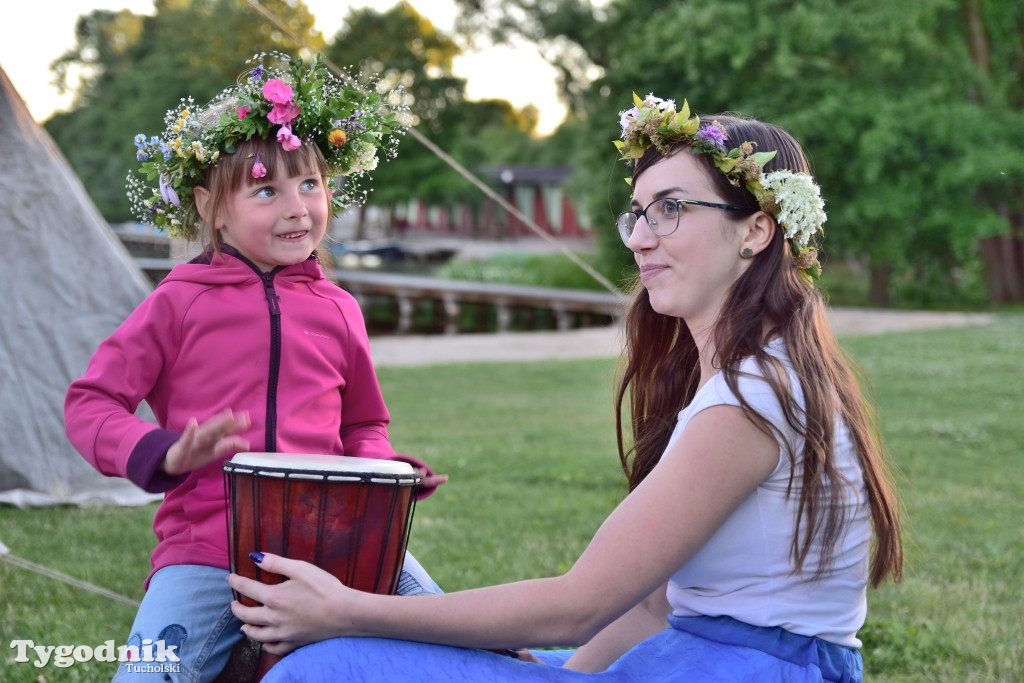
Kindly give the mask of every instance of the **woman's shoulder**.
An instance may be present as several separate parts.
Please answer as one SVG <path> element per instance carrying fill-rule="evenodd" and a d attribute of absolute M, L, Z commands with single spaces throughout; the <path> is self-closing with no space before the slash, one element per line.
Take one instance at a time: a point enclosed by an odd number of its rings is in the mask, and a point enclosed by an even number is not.
<path fill-rule="evenodd" d="M 724 370 L 717 373 L 699 390 L 692 400 L 680 413 L 680 418 L 689 418 L 701 410 L 718 405 L 726 405 L 752 408 L 757 412 L 772 419 L 783 414 L 778 391 L 780 387 L 796 394 L 799 401 L 802 394 L 783 341 L 775 338 L 765 346 L 762 354 L 749 356 L 740 361 L 733 370 Z"/>
<path fill-rule="evenodd" d="M 758 354 L 747 356 L 738 363 L 735 371 L 736 383 L 740 388 L 742 393 L 751 392 L 758 394 L 767 391 L 775 395 L 777 388 L 782 388 L 787 392 L 800 393 L 800 384 L 785 343 L 781 338 L 776 338 L 767 343 Z"/>
<path fill-rule="evenodd" d="M 780 337 L 768 342 L 758 353 L 746 356 L 733 366 L 718 373 L 707 383 L 717 391 L 725 390 L 733 394 L 731 378 L 735 378 L 734 383 L 743 391 L 758 390 L 776 380 L 787 381 L 795 377 L 793 367 L 784 342 Z"/>

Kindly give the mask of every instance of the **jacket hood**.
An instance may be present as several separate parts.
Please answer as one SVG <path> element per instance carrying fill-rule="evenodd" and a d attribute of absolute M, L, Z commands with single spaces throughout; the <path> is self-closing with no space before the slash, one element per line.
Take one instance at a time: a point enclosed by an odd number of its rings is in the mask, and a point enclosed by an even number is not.
<path fill-rule="evenodd" d="M 171 282 L 182 282 L 205 285 L 237 284 L 261 278 L 261 272 L 258 267 L 229 245 L 221 245 L 219 255 L 211 249 L 206 251 L 187 263 L 176 265 L 160 284 Z M 280 266 L 271 271 L 276 276 L 280 274 L 296 280 L 311 280 L 324 279 L 323 272 L 315 255 L 312 255 L 303 262 L 287 266 Z"/>

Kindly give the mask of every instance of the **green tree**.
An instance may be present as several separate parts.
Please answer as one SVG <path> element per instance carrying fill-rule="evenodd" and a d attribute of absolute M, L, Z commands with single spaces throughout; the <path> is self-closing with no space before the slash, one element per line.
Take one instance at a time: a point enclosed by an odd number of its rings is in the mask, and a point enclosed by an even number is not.
<path fill-rule="evenodd" d="M 359 72 L 379 74 L 382 86 L 389 88 L 402 87 L 415 129 L 471 171 L 485 163 L 512 163 L 532 146 L 529 135 L 537 123 L 536 112 L 517 111 L 506 101 L 469 102 L 464 99 L 465 81 L 452 73 L 453 60 L 460 52 L 458 45 L 406 2 L 400 2 L 384 13 L 369 9 L 352 10 L 327 49 L 327 56 L 339 66 Z M 482 199 L 479 190 L 426 147 L 408 135 L 401 143 L 398 158 L 374 171 L 371 194 L 366 204 L 389 207 L 417 198 L 429 204 L 480 203 Z"/>
<path fill-rule="evenodd" d="M 962 28 L 972 64 L 984 78 L 986 87 L 969 91 L 970 100 L 981 104 L 995 116 L 1002 116 L 1005 120 L 993 129 L 995 140 L 1002 130 L 1017 131 L 1021 130 L 1021 114 L 1024 110 L 1024 6 L 1017 0 L 961 0 Z M 986 174 L 975 193 L 975 202 L 993 207 L 1005 220 L 1005 229 L 983 241 L 987 280 L 992 299 L 997 302 L 1024 300 L 1024 263 L 1019 255 L 1024 252 L 1024 177 L 1016 154 L 996 155 L 999 161 L 998 174 Z"/>
<path fill-rule="evenodd" d="M 808 148 L 829 205 L 827 258 L 854 258 L 865 263 L 875 275 L 875 300 L 883 304 L 891 294 L 890 274 L 916 297 L 929 289 L 918 282 L 950 282 L 951 274 L 977 263 L 977 238 L 1005 231 L 1020 220 L 1022 165 L 1020 155 L 1000 152 L 998 142 L 1014 140 L 1024 128 L 1021 106 L 1024 23 L 1019 1 L 997 0 L 984 5 L 978 0 L 915 0 L 903 3 L 878 3 L 867 0 L 781 0 L 660 3 L 652 0 L 615 0 L 588 14 L 580 0 L 555 0 L 545 3 L 510 0 L 506 9 L 490 0 L 463 0 L 462 6 L 479 14 L 501 13 L 506 30 L 517 27 L 525 36 L 542 29 L 548 42 L 572 41 L 586 56 L 570 74 L 601 72 L 597 78 L 574 86 L 586 103 L 571 109 L 597 140 L 617 137 L 617 112 L 629 106 L 631 92 L 686 98 L 703 113 L 730 110 L 773 121 L 792 131 Z M 607 158 L 585 147 L 575 160 L 586 167 L 593 191 L 588 204 L 598 210 L 624 205 L 625 185 L 609 188 Z M 609 249 L 622 250 L 610 237 Z"/>
<path fill-rule="evenodd" d="M 462 101 L 466 83 L 452 73 L 452 61 L 460 52 L 459 47 L 410 5 L 402 1 L 384 13 L 368 8 L 351 10 L 327 50 L 327 57 L 344 68 L 351 68 L 362 74 L 379 74 L 383 88 L 402 88 L 404 102 L 409 108 L 411 124 L 424 134 L 443 133 L 450 108 Z M 420 196 L 427 200 L 437 200 L 439 172 L 444 177 L 443 164 L 425 148 L 408 137 L 401 142 L 398 159 L 374 171 L 374 192 L 367 201 L 371 204 L 388 206 Z"/>
<path fill-rule="evenodd" d="M 455 0 L 460 10 L 455 27 L 470 43 L 518 44 L 535 47 L 541 56 L 556 68 L 560 93 L 567 105 L 581 110 L 588 103 L 584 96 L 594 75 L 591 67 L 604 64 L 604 14 L 586 0 L 554 0 L 540 4 L 534 0 Z M 630 6 L 635 14 L 646 12 L 647 0 L 638 0 Z"/>

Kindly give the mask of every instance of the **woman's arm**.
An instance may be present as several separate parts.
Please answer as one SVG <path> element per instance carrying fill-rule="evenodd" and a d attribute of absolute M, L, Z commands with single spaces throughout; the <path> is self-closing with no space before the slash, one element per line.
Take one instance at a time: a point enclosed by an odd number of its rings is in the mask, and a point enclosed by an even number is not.
<path fill-rule="evenodd" d="M 586 672 L 598 672 L 603 671 L 620 657 L 641 642 L 667 628 L 667 617 L 671 610 L 667 597 L 667 584 L 663 584 L 637 605 L 610 624 L 573 654 L 565 664 L 565 668 Z"/>
<path fill-rule="evenodd" d="M 749 421 L 739 407 L 714 405 L 694 417 L 679 440 L 644 481 L 611 513 L 574 566 L 562 576 L 438 595 L 410 598 L 374 595 L 350 590 L 314 567 L 267 555 L 263 569 L 288 575 L 293 580 L 271 587 L 233 575 L 230 579 L 231 586 L 264 605 L 259 607 L 231 606 L 249 636 L 269 644 L 267 650 L 281 655 L 303 644 L 336 636 L 380 636 L 478 648 L 512 648 L 583 644 L 667 581 L 710 537 L 779 462 L 778 444 Z"/>

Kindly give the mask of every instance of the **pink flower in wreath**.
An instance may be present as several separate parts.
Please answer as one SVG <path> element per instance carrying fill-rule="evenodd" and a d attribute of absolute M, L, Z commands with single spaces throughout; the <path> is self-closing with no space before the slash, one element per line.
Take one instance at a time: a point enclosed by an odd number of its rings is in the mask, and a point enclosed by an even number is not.
<path fill-rule="evenodd" d="M 271 123 L 278 124 L 286 124 L 293 120 L 300 112 L 300 108 L 290 102 L 284 103 L 276 103 L 271 111 L 267 114 L 267 118 Z"/>
<path fill-rule="evenodd" d="M 255 154 L 255 161 L 251 170 L 251 174 L 252 178 L 256 179 L 265 177 L 267 174 L 267 170 L 265 166 L 262 162 L 258 154 Z"/>
<path fill-rule="evenodd" d="M 247 105 L 234 108 L 239 119 L 240 120 L 244 120 L 249 112 L 251 111 L 251 106 Z"/>
<path fill-rule="evenodd" d="M 277 140 L 285 151 L 291 151 L 298 148 L 302 145 L 301 139 L 293 134 L 290 125 L 282 125 L 279 130 L 276 137 Z"/>
<path fill-rule="evenodd" d="M 270 79 L 263 85 L 263 95 L 268 101 L 280 104 L 285 104 L 290 102 L 293 96 L 292 88 L 279 79 Z"/>

